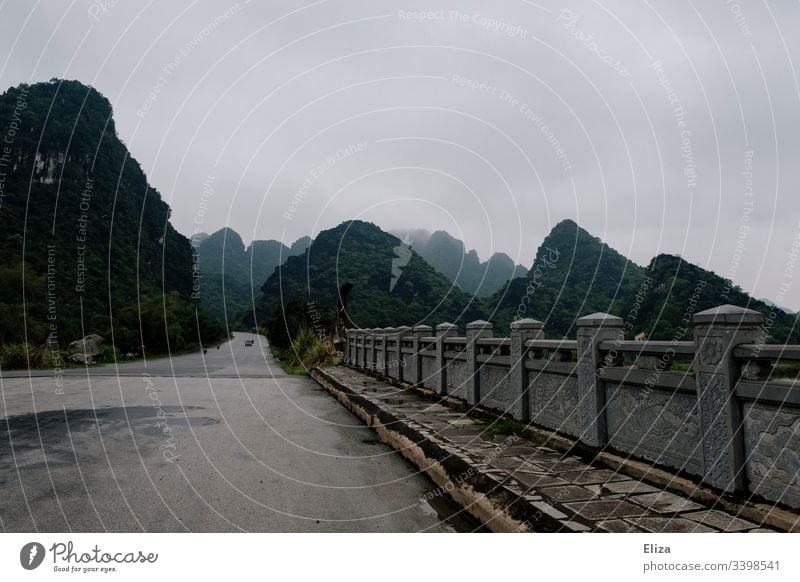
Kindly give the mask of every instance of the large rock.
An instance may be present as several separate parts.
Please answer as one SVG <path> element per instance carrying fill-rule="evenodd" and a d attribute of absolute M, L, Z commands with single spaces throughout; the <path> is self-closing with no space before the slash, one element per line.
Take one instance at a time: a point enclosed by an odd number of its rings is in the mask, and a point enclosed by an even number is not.
<path fill-rule="evenodd" d="M 89 334 L 81 340 L 74 341 L 69 344 L 68 349 L 69 356 L 72 361 L 85 364 L 94 364 L 93 358 L 101 353 L 100 345 L 105 339 L 96 334 Z"/>

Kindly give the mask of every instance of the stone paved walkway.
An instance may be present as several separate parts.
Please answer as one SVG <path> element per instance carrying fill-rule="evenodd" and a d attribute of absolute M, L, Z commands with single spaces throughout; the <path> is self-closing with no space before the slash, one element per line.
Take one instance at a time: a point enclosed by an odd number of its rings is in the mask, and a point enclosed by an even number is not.
<path fill-rule="evenodd" d="M 717 509 L 706 507 L 680 495 L 651 486 L 572 454 L 563 454 L 549 447 L 518 437 L 494 433 L 488 423 L 477 421 L 454 409 L 412 390 L 397 387 L 346 367 L 335 367 L 320 372 L 338 385 L 339 399 L 346 390 L 373 405 L 401 428 L 411 430 L 425 441 L 470 466 L 470 472 L 489 482 L 509 505 L 527 505 L 525 514 L 535 519 L 525 519 L 526 529 L 531 531 L 604 532 L 764 532 L 772 530 Z"/>

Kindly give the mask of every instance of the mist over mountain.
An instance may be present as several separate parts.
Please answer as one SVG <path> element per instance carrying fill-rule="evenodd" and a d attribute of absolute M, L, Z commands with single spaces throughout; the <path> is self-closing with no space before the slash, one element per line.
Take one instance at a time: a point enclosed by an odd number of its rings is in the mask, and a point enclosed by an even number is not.
<path fill-rule="evenodd" d="M 314 241 L 305 236 L 289 246 L 274 240 L 254 240 L 248 247 L 232 228 L 193 237 L 197 261 L 189 240 L 174 230 L 169 221 L 170 210 L 116 134 L 110 103 L 95 90 L 75 81 L 54 81 L 10 89 L 0 97 L 0 116 L 12 120 L 13 143 L 1 152 L 2 192 L 0 215 L 5 224 L 0 240 L 0 341 L 68 342 L 93 332 L 112 339 L 124 351 L 145 344 L 150 352 L 178 349 L 224 334 L 223 326 L 209 312 L 228 319 L 230 324 L 271 322 L 272 330 L 291 321 L 307 323 L 310 309 L 320 311 L 330 324 L 342 284 L 352 284 L 347 313 L 354 326 L 377 327 L 490 319 L 501 336 L 515 318 L 532 317 L 544 321 L 547 335 L 574 337 L 576 319 L 592 312 L 608 312 L 626 318 L 630 335 L 640 331 L 654 339 L 671 339 L 686 332 L 682 326 L 689 304 L 696 311 L 726 303 L 758 309 L 769 319 L 769 341 L 798 341 L 797 316 L 763 301 L 756 300 L 722 277 L 673 255 L 658 255 L 643 269 L 568 219 L 557 224 L 543 241 L 528 272 L 500 252 L 485 262 L 447 232 L 406 231 L 402 240 L 369 223 L 352 220 L 320 233 Z M 634 300 L 640 303 L 633 320 L 630 316 Z"/>
<path fill-rule="evenodd" d="M 442 230 L 431 233 L 423 229 L 402 231 L 392 231 L 397 237 L 409 241 L 411 247 L 432 266 L 467 293 L 481 297 L 487 297 L 498 291 L 510 280 L 516 277 L 524 277 L 527 273 L 527 269 L 520 265 L 515 265 L 512 259 L 505 253 L 494 253 L 486 262 L 481 262 L 475 250 L 467 251 L 463 242 Z"/>

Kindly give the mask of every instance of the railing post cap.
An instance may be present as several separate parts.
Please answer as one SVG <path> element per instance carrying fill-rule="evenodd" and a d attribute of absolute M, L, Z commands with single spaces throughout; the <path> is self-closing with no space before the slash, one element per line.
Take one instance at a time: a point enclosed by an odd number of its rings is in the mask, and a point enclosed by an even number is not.
<path fill-rule="evenodd" d="M 458 326 L 454 324 L 445 322 L 437 325 L 436 330 L 437 333 L 443 332 L 443 333 L 456 331 L 458 330 Z"/>
<path fill-rule="evenodd" d="M 623 318 L 606 313 L 599 312 L 582 317 L 577 320 L 577 325 L 580 327 L 622 327 L 624 324 Z"/>
<path fill-rule="evenodd" d="M 510 326 L 512 331 L 535 330 L 539 330 L 543 328 L 544 324 L 543 322 L 535 319 L 529 318 L 524 318 L 513 321 Z"/>
<path fill-rule="evenodd" d="M 763 315 L 757 311 L 728 304 L 701 311 L 693 316 L 694 323 L 703 324 L 728 325 L 757 324 L 763 323 Z"/>
<path fill-rule="evenodd" d="M 494 325 L 488 321 L 482 320 L 477 320 L 472 322 L 471 322 L 466 325 L 466 330 L 489 330 L 493 329 Z"/>
<path fill-rule="evenodd" d="M 416 333 L 429 333 L 432 331 L 432 327 L 428 325 L 422 324 L 421 324 L 413 326 L 413 331 Z"/>
<path fill-rule="evenodd" d="M 385 327 L 387 328 L 383 328 L 382 332 L 385 334 L 391 334 L 396 332 L 397 330 L 396 328 L 392 327 Z"/>

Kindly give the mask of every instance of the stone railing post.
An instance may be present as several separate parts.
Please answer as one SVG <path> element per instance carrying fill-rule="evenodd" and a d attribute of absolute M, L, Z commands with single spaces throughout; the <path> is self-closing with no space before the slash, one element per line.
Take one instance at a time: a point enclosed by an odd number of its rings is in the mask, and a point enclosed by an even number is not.
<path fill-rule="evenodd" d="M 393 356 L 396 373 L 394 377 L 399 381 L 404 381 L 403 365 L 402 338 L 408 334 L 411 328 L 407 326 L 402 326 L 397 328 L 396 343 L 396 349 Z"/>
<path fill-rule="evenodd" d="M 527 423 L 530 419 L 530 403 L 528 371 L 525 367 L 526 353 L 525 342 L 532 339 L 540 339 L 544 337 L 542 321 L 526 318 L 512 322 L 510 330 L 511 340 L 510 354 L 511 358 L 511 368 L 509 372 L 509 381 L 519 396 L 512 407 L 512 416 Z"/>
<path fill-rule="evenodd" d="M 362 369 L 367 369 L 367 346 L 369 335 L 368 329 L 362 329 L 361 332 L 362 344 L 361 361 L 361 365 Z"/>
<path fill-rule="evenodd" d="M 623 320 L 619 317 L 603 313 L 596 313 L 578 319 L 578 363 L 577 367 L 578 379 L 578 407 L 577 416 L 581 433 L 580 439 L 591 446 L 602 447 L 607 443 L 607 429 L 605 409 L 605 389 L 598 372 L 603 364 L 599 344 L 604 341 L 618 339 L 623 335 Z"/>
<path fill-rule="evenodd" d="M 414 345 L 414 352 L 412 356 L 412 364 L 409 376 L 409 381 L 416 385 L 420 386 L 423 384 L 422 371 L 422 361 L 423 361 L 421 341 L 423 337 L 427 337 L 432 334 L 432 330 L 431 326 L 425 325 L 418 325 L 413 328 Z"/>
<path fill-rule="evenodd" d="M 379 368 L 380 354 L 382 348 L 383 328 L 372 328 L 372 343 L 373 347 L 372 364 L 372 370 L 377 373 Z"/>
<path fill-rule="evenodd" d="M 480 366 L 477 359 L 479 348 L 477 342 L 479 338 L 493 338 L 493 324 L 482 320 L 477 320 L 466 325 L 466 344 L 465 348 L 467 377 L 466 384 L 466 399 L 469 404 L 474 405 L 478 404 L 481 396 L 480 389 Z"/>
<path fill-rule="evenodd" d="M 364 368 L 370 371 L 374 371 L 374 347 L 375 329 L 369 328 L 364 330 L 365 334 L 365 347 Z M 369 347 L 367 347 L 367 343 L 369 343 Z"/>
<path fill-rule="evenodd" d="M 694 314 L 695 370 L 699 417 L 702 434 L 703 481 L 727 492 L 745 488 L 746 478 L 744 467 L 744 448 L 742 430 L 742 412 L 734 394 L 734 389 L 740 372 L 732 353 L 736 345 L 756 342 L 762 333 L 763 315 L 756 311 L 730 305 L 725 305 Z"/>
<path fill-rule="evenodd" d="M 436 381 L 435 385 L 437 393 L 443 395 L 447 393 L 447 377 L 446 364 L 444 354 L 445 349 L 444 340 L 445 337 L 451 337 L 457 335 L 458 330 L 457 326 L 451 323 L 443 323 L 436 326 Z"/>
<path fill-rule="evenodd" d="M 388 341 L 393 337 L 396 330 L 395 328 L 387 327 L 382 330 L 382 347 L 376 367 L 378 368 L 378 373 L 384 376 L 388 376 L 388 364 L 391 357 L 388 346 Z"/>
<path fill-rule="evenodd" d="M 358 368 L 362 367 L 363 353 L 363 332 L 361 329 L 357 329 L 354 331 L 355 351 L 354 365 Z M 359 342 L 361 342 L 361 346 L 359 346 Z"/>
<path fill-rule="evenodd" d="M 374 328 L 371 330 L 372 336 L 372 344 L 373 348 L 372 361 L 372 370 L 377 373 L 379 369 L 380 355 L 382 349 L 383 329 L 381 328 Z"/>
<path fill-rule="evenodd" d="M 345 347 L 346 345 L 345 354 L 345 364 L 352 365 L 353 358 L 352 355 L 352 330 L 348 328 L 345 331 Z"/>

